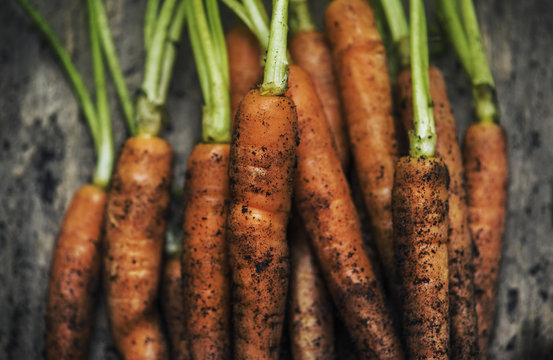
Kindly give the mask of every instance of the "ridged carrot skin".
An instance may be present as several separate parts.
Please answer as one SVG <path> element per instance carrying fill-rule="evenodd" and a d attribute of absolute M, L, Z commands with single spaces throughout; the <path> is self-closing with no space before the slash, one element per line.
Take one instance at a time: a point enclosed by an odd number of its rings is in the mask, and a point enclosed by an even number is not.
<path fill-rule="evenodd" d="M 241 101 L 249 90 L 255 86 L 263 77 L 262 58 L 263 54 L 262 49 L 255 35 L 244 25 L 237 25 L 230 29 L 226 35 L 226 47 L 228 55 L 229 69 L 229 82 L 231 98 L 231 111 L 232 119 L 234 120 L 236 112 Z"/>
<path fill-rule="evenodd" d="M 337 308 L 344 320 L 360 356 L 364 358 L 399 359 L 403 357 L 399 341 L 396 335 L 381 285 L 378 281 L 364 247 L 359 220 L 345 176 L 332 143 L 332 138 L 322 108 L 321 103 L 307 74 L 298 67 L 290 65 L 288 82 L 289 88 L 286 94 L 293 100 L 297 107 L 300 142 L 298 146 L 298 165 L 295 182 L 295 202 L 303 220 L 312 242 L 328 287 Z"/>
<path fill-rule="evenodd" d="M 460 147 L 458 142 L 455 121 L 447 95 L 446 84 L 440 71 L 434 67 L 430 67 L 429 71 L 430 87 L 431 96 L 434 104 L 434 116 L 437 136 L 436 153 L 444 162 L 448 169 L 450 180 L 449 195 L 448 199 L 449 205 L 448 217 L 449 227 L 448 245 L 449 279 L 450 339 L 450 359 L 475 359 L 478 354 L 478 337 L 474 290 L 474 265 L 473 250 L 474 246 L 468 224 L 468 211 L 467 207 L 463 163 Z M 412 98 L 412 88 L 410 71 L 403 71 L 397 79 L 397 90 L 398 102 L 402 104 L 401 109 L 402 120 L 406 129 L 412 129 L 413 125 Z"/>
<path fill-rule="evenodd" d="M 448 259 L 447 252 L 448 220 L 448 187 L 449 179 L 446 167 L 440 158 L 422 158 L 402 157 L 397 162 L 392 198 L 394 229 L 394 241 L 398 279 L 401 289 L 403 334 L 405 338 L 407 359 L 448 359 L 449 339 Z"/>
<path fill-rule="evenodd" d="M 228 218 L 229 257 L 233 282 L 233 311 L 235 359 L 277 359 L 284 319 L 289 273 L 289 253 L 286 238 L 286 229 L 290 210 L 294 171 L 296 161 L 297 119 L 294 105 L 288 98 L 280 96 L 263 96 L 257 88 L 249 91 L 241 103 L 236 115 L 232 140 L 229 169 L 231 200 Z"/>
<path fill-rule="evenodd" d="M 106 208 L 104 280 L 111 331 L 117 349 L 124 359 L 159 359 L 168 357 L 167 343 L 160 326 L 160 316 L 157 306 L 157 296 L 162 268 L 162 255 L 164 242 L 172 176 L 172 151 L 170 145 L 162 139 L 155 137 L 141 137 L 129 138 L 125 143 L 115 168 Z"/>
<path fill-rule="evenodd" d="M 291 227 L 289 238 L 291 257 L 290 299 L 289 314 L 290 339 L 293 359 L 298 360 L 330 360 L 336 358 L 334 346 L 334 323 L 331 299 L 321 274 L 318 263 L 309 242 L 307 233 L 298 218 Z"/>
<path fill-rule="evenodd" d="M 469 225 L 475 245 L 475 280 L 476 310 L 478 318 L 479 346 L 482 359 L 486 357 L 495 314 L 495 304 L 497 292 L 499 268 L 505 222 L 507 199 L 508 175 L 507 144 L 505 131 L 498 124 L 484 124 L 478 123 L 470 126 L 464 138 L 463 153 L 467 190 L 467 197 L 469 216 Z"/>
<path fill-rule="evenodd" d="M 393 256 L 391 197 L 394 175 L 394 168 L 397 157 L 397 147 L 392 107 L 392 98 L 384 45 L 376 27 L 374 15 L 367 1 L 363 0 L 335 0 L 330 3 L 325 12 L 325 26 L 327 35 L 332 48 L 334 63 L 341 93 L 355 165 L 363 192 L 366 206 L 370 216 L 375 240 L 389 288 L 393 283 L 395 268 Z"/>
<path fill-rule="evenodd" d="M 323 34 L 316 31 L 305 31 L 295 34 L 292 38 L 289 45 L 291 54 L 296 64 L 309 74 L 318 95 L 321 100 L 326 117 L 340 161 L 344 170 L 348 170 L 350 157 L 349 144 L 345 120 L 342 114 L 342 110 L 337 83 L 332 66 L 332 55 L 328 44 Z"/>
<path fill-rule="evenodd" d="M 87 359 L 91 329 L 93 320 L 93 309 L 99 285 L 101 273 L 101 238 L 106 198 L 106 194 L 102 189 L 92 185 L 84 185 L 75 192 L 65 216 L 55 245 L 49 279 L 46 312 L 46 359 Z"/>
<path fill-rule="evenodd" d="M 176 253 L 167 255 L 165 259 L 162 283 L 162 297 L 161 299 L 164 317 L 167 325 L 170 345 L 171 359 L 176 360 L 186 360 L 190 359 L 187 338 L 185 330 L 184 303 L 184 295 L 182 282 L 181 261 L 180 251 Z"/>
<path fill-rule="evenodd" d="M 230 277 L 228 261 L 228 248 L 226 238 L 227 232 L 226 228 L 228 208 L 230 199 L 228 169 L 230 144 L 197 144 L 189 157 L 185 181 L 182 268 L 185 302 L 185 321 L 191 359 L 227 359 L 231 357 L 231 344 L 230 325 L 231 316 Z"/>

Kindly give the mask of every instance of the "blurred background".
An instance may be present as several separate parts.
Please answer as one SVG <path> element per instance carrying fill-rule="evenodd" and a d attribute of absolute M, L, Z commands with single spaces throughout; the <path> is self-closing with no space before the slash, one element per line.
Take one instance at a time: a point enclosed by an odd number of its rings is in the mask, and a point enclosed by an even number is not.
<path fill-rule="evenodd" d="M 52 250 L 61 220 L 73 192 L 90 178 L 94 162 L 92 142 L 70 86 L 49 46 L 13 0 L 1 0 L 0 5 L 0 350 L 0 359 L 42 359 L 44 344 L 45 294 Z M 488 0 L 475 2 L 485 45 L 496 82 L 503 124 L 508 133 L 510 165 L 509 199 L 495 328 L 491 348 L 491 359 L 551 359 L 553 352 L 553 105 L 553 2 L 546 0 Z M 169 121 L 163 133 L 175 150 L 174 186 L 182 188 L 187 157 L 194 143 L 199 140 L 202 97 L 186 32 L 179 51 L 168 103 Z M 142 33 L 146 0 L 105 0 L 109 21 L 128 86 L 134 92 L 141 83 L 144 57 Z M 85 2 L 68 0 L 32 0 L 60 38 L 88 84 L 92 84 L 92 76 L 87 19 Z M 444 71 L 450 97 L 461 136 L 473 119 L 467 80 L 451 49 L 446 49 L 430 61 Z M 91 349 L 91 359 L 117 359 L 109 334 L 104 304 L 101 299 Z M 127 134 L 111 82 L 109 88 L 116 150 Z M 311 1 L 312 14 L 321 28 L 323 12 L 328 0 Z M 238 21 L 221 3 L 222 17 L 227 28 Z M 179 236 L 179 205 L 175 204 L 171 234 Z M 430 27 L 438 30 L 432 2 L 428 1 Z"/>

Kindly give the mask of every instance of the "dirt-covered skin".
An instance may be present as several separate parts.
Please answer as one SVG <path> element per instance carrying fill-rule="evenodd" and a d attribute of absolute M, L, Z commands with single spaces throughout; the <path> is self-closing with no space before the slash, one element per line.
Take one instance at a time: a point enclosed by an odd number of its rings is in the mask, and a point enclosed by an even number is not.
<path fill-rule="evenodd" d="M 478 337 L 474 290 L 474 269 L 473 250 L 474 246 L 468 224 L 468 219 L 463 162 L 457 136 L 455 121 L 447 95 L 446 84 L 440 71 L 434 67 L 430 67 L 429 71 L 430 87 L 431 96 L 434 104 L 434 114 L 437 136 L 436 153 L 444 162 L 448 169 L 450 178 L 449 197 L 449 210 L 448 214 L 449 230 L 448 242 L 450 321 L 450 359 L 474 359 L 478 354 Z M 396 92 L 404 127 L 409 130 L 413 128 L 412 95 L 412 89 L 410 71 L 406 70 L 398 76 Z"/>
<path fill-rule="evenodd" d="M 59 233 L 53 255 L 47 296 L 46 317 L 46 359 L 87 359 L 93 314 L 93 310 L 101 275 L 101 240 L 106 194 L 102 189 L 92 185 L 83 185 L 74 195 L 68 208 Z"/>
<path fill-rule="evenodd" d="M 262 96 L 257 88 L 248 92 L 239 107 L 235 121 L 231 148 L 229 169 L 231 198 L 228 221 L 229 256 L 233 282 L 233 311 L 235 359 L 277 359 L 284 320 L 289 273 L 289 253 L 286 238 L 286 230 L 290 209 L 294 172 L 296 164 L 297 120 L 295 107 L 289 98 L 278 96 Z"/>
<path fill-rule="evenodd" d="M 467 199 L 469 214 L 469 225 L 475 245 L 475 284 L 476 310 L 478 318 L 479 346 L 482 359 L 487 356 L 489 342 L 494 320 L 498 278 L 506 211 L 508 176 L 507 142 L 504 130 L 498 124 L 474 124 L 469 127 L 465 136 L 463 147 L 463 153 L 467 190 Z"/>
<path fill-rule="evenodd" d="M 307 74 L 298 67 L 290 66 L 287 95 L 293 100 L 297 107 L 300 142 L 298 148 L 298 166 L 295 183 L 295 202 L 304 222 L 317 256 L 328 287 L 337 308 L 355 342 L 359 355 L 364 358 L 402 359 L 402 351 L 394 329 L 384 294 L 365 249 L 359 220 L 344 173 L 335 150 L 332 145 L 332 138 L 322 110 L 321 103 Z"/>
<path fill-rule="evenodd" d="M 343 114 L 338 90 L 338 86 L 332 65 L 332 55 L 328 44 L 323 34 L 317 31 L 305 31 L 294 35 L 291 39 L 289 46 L 292 57 L 297 65 L 309 74 L 319 98 L 322 100 L 322 104 L 333 139 L 334 143 L 344 171 L 348 170 L 350 157 L 349 143 L 346 124 Z"/>
<path fill-rule="evenodd" d="M 162 256 L 164 241 L 172 175 L 172 151 L 170 146 L 165 140 L 155 137 L 134 137 L 126 141 L 115 168 L 106 208 L 104 281 L 111 332 L 117 349 L 124 359 L 163 359 L 168 357 L 167 343 L 160 327 L 160 316 L 157 306 L 157 297 L 162 267 Z"/>
<path fill-rule="evenodd" d="M 230 144 L 197 144 L 189 157 L 185 181 L 182 268 L 185 303 L 185 321 L 191 359 L 229 359 L 231 355 L 230 317 L 231 313 L 230 278 L 228 260 L 227 231 L 226 227 L 229 202 L 229 185 L 228 168 Z"/>
<path fill-rule="evenodd" d="M 188 343 L 185 330 L 184 303 L 184 296 L 182 283 L 181 260 L 180 252 L 173 254 L 168 254 L 164 260 L 164 269 L 163 274 L 161 300 L 163 313 L 167 327 L 169 338 L 171 354 L 171 359 L 176 360 L 189 360 L 189 356 Z"/>
<path fill-rule="evenodd" d="M 237 25 L 230 29 L 225 36 L 229 65 L 229 82 L 231 98 L 231 116 L 233 121 L 239 105 L 245 94 L 261 80 L 263 76 L 262 60 L 263 52 L 261 46 L 253 33 L 244 25 Z"/>
<path fill-rule="evenodd" d="M 375 241 L 384 271 L 384 276 L 390 289 L 393 283 L 395 268 L 393 256 L 391 197 L 397 151 L 390 82 L 387 65 L 385 48 L 377 28 L 371 7 L 366 0 L 335 0 L 330 3 L 325 13 L 325 29 L 332 48 L 334 64 L 344 107 L 352 151 L 366 206 L 370 216 Z"/>
<path fill-rule="evenodd" d="M 449 341 L 448 255 L 447 248 L 448 222 L 448 191 L 449 179 L 447 169 L 440 158 L 424 158 L 402 157 L 397 162 L 392 200 L 394 229 L 394 243 L 398 282 L 401 289 L 403 334 L 405 339 L 407 357 L 411 359 L 448 359 Z"/>
<path fill-rule="evenodd" d="M 291 255 L 290 302 L 288 310 L 292 356 L 294 360 L 330 360 L 336 358 L 334 346 L 334 320 L 331 299 L 325 284 L 314 253 L 309 243 L 308 234 L 296 216 L 289 231 L 289 239 Z"/>

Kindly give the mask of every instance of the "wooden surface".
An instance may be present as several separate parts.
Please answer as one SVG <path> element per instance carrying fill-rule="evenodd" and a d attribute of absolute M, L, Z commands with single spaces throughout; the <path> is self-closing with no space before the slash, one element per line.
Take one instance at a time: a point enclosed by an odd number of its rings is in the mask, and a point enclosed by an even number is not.
<path fill-rule="evenodd" d="M 94 159 L 91 141 L 69 85 L 56 60 L 44 41 L 13 1 L 1 0 L 0 6 L 0 359 L 39 359 L 43 352 L 45 294 L 51 253 L 59 224 L 73 192 L 82 184 L 89 181 Z M 509 204 L 495 329 L 491 352 L 492 359 L 544 359 L 553 357 L 553 190 L 553 12 L 553 2 L 546 0 L 477 0 L 477 9 L 497 86 L 503 124 L 508 131 L 510 164 Z M 188 41 L 182 42 L 169 99 L 170 123 L 164 133 L 176 150 L 175 185 L 182 186 L 187 156 L 199 135 L 201 96 Z M 127 81 L 133 92 L 140 84 L 143 64 L 142 27 L 145 0 L 108 0 L 106 4 L 111 25 Z M 87 25 L 84 2 L 64 0 L 33 0 L 69 50 L 77 66 L 85 75 L 87 83 L 91 83 Z M 466 80 L 453 55 L 449 53 L 435 62 L 445 73 L 460 132 L 464 132 L 471 120 L 470 100 Z M 100 301 L 91 353 L 91 359 L 117 359 L 108 332 L 104 304 Z M 120 108 L 112 101 L 116 144 L 120 145 L 125 135 Z M 325 1 L 321 1 L 314 12 L 320 24 Z M 224 9 L 225 24 L 233 24 L 234 18 Z"/>

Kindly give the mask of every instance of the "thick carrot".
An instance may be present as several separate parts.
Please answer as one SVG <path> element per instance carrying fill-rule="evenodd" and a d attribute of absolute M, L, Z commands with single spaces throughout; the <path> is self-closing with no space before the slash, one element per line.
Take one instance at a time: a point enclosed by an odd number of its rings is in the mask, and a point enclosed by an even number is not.
<path fill-rule="evenodd" d="M 225 36 L 228 55 L 230 88 L 231 98 L 231 119 L 234 119 L 239 104 L 247 92 L 259 82 L 263 78 L 262 57 L 262 50 L 260 45 L 254 34 L 244 25 L 239 25 L 230 29 Z"/>
<path fill-rule="evenodd" d="M 226 226 L 229 198 L 228 168 L 229 144 L 197 144 L 190 156 L 186 174 L 182 265 L 185 305 L 186 332 L 190 343 L 190 354 L 192 359 L 224 359 L 230 357 L 230 318 L 231 314 L 230 291 L 230 280 L 227 251 Z"/>
<path fill-rule="evenodd" d="M 123 148 L 116 167 L 108 197 L 106 212 L 105 270 L 104 276 L 111 331 L 118 350 L 125 359 L 153 359 L 166 358 L 168 354 L 166 341 L 160 329 L 160 318 L 156 303 L 159 280 L 161 273 L 161 258 L 166 227 L 166 216 L 170 196 L 169 191 L 172 178 L 172 149 L 166 141 L 156 137 L 139 136 L 127 140 Z"/>
<path fill-rule="evenodd" d="M 323 34 L 317 31 L 304 31 L 298 33 L 292 37 L 290 44 L 290 51 L 295 62 L 305 71 L 309 74 L 319 98 L 322 99 L 322 105 L 328 122 L 335 146 L 343 168 L 347 170 L 349 163 L 349 143 L 345 121 L 342 115 L 342 111 L 337 82 L 332 67 L 332 58 L 329 47 L 325 39 Z"/>
<path fill-rule="evenodd" d="M 475 281 L 476 309 L 478 320 L 479 344 L 482 356 L 486 356 L 495 314 L 495 300 L 497 292 L 499 267 L 505 221 L 508 177 L 507 144 L 505 132 L 500 126 L 494 123 L 475 123 L 470 126 L 465 136 L 463 147 L 463 153 L 467 190 L 467 197 L 469 216 L 469 225 L 475 244 Z"/>
<path fill-rule="evenodd" d="M 181 260 L 181 251 L 165 255 L 164 266 L 162 281 L 162 292 L 161 299 L 164 316 L 167 325 L 171 352 L 171 359 L 178 360 L 185 360 L 189 359 L 188 343 L 186 335 L 184 312 L 184 295 L 182 283 Z"/>
<path fill-rule="evenodd" d="M 394 229 L 394 237 L 396 254 L 398 281 L 402 288 L 401 299 L 403 300 L 402 309 L 403 327 L 408 357 L 415 359 L 447 359 L 449 334 L 448 319 L 448 290 L 447 243 L 448 173 L 443 161 L 438 158 L 425 158 L 401 157 L 397 164 L 392 198 Z"/>
<path fill-rule="evenodd" d="M 381 286 L 376 277 L 371 263 L 365 251 L 359 220 L 345 176 L 332 143 L 332 139 L 320 100 L 308 75 L 298 67 L 290 65 L 288 95 L 297 106 L 300 141 L 298 148 L 298 166 L 295 182 L 295 200 L 318 257 L 322 271 L 335 303 L 362 357 L 398 359 L 402 357 L 401 349 L 393 327 L 390 315 Z"/>
<path fill-rule="evenodd" d="M 367 1 L 363 0 L 337 0 L 330 3 L 325 13 L 325 22 L 327 34 L 331 45 L 349 132 L 349 136 L 359 180 L 362 187 L 367 209 L 370 215 L 375 240 L 384 270 L 384 274 L 389 284 L 393 283 L 395 265 L 393 258 L 391 195 L 397 153 L 390 84 L 384 46 L 376 27 L 373 13 Z"/>
<path fill-rule="evenodd" d="M 295 221 L 291 226 L 289 238 L 291 255 L 290 299 L 289 314 L 290 338 L 293 358 L 297 360 L 308 359 L 335 359 L 334 340 L 334 323 L 331 300 L 330 296 L 322 279 L 318 263 L 308 242 L 308 236 L 304 227 L 299 221 Z"/>
<path fill-rule="evenodd" d="M 255 89 L 248 92 L 240 105 L 235 120 L 229 167 L 231 198 L 228 222 L 228 234 L 230 262 L 234 286 L 233 293 L 234 300 L 233 311 L 234 323 L 235 355 L 236 359 L 277 359 L 284 315 L 289 273 L 288 250 L 286 239 L 286 229 L 291 203 L 292 184 L 296 157 L 296 114 L 294 104 L 286 97 L 261 95 L 260 90 Z"/>
<path fill-rule="evenodd" d="M 101 188 L 91 185 L 84 185 L 75 194 L 67 211 L 57 239 L 56 247 L 54 251 L 48 287 L 46 318 L 46 359 L 86 359 L 88 355 L 88 349 L 94 304 L 99 284 L 99 277 L 101 264 L 100 239 L 106 199 L 106 194 Z"/>
<path fill-rule="evenodd" d="M 437 136 L 436 153 L 444 162 L 447 167 L 450 176 L 448 221 L 449 225 L 448 247 L 450 331 L 451 348 L 450 357 L 456 359 L 474 359 L 478 353 L 478 342 L 477 319 L 475 310 L 474 287 L 473 243 L 468 224 L 468 213 L 464 180 L 464 173 L 460 147 L 457 140 L 456 125 L 447 95 L 446 84 L 440 71 L 434 67 L 430 67 L 429 73 L 430 85 Z M 397 99 L 401 106 L 401 112 L 403 123 L 406 129 L 411 130 L 413 125 L 411 72 L 406 70 L 397 78 Z"/>

